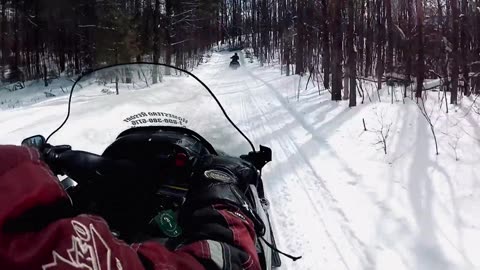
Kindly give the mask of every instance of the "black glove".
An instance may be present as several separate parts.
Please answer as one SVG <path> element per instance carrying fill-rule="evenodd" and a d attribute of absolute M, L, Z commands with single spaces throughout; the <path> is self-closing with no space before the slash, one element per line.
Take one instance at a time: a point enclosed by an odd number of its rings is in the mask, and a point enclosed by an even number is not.
<path fill-rule="evenodd" d="M 224 156 L 216 156 L 210 155 L 198 159 L 194 165 L 192 177 L 192 182 L 184 204 L 180 216 L 187 216 L 196 210 L 205 207 L 216 204 L 225 204 L 239 209 L 253 221 L 257 235 L 263 235 L 265 230 L 265 226 L 260 218 L 252 208 L 245 195 L 249 187 L 250 183 L 256 183 L 259 175 L 255 167 L 250 163 L 239 158 Z"/>
<path fill-rule="evenodd" d="M 41 151 L 41 158 L 49 167 L 55 175 L 63 175 L 64 173 L 58 161 L 61 154 L 67 151 L 71 150 L 71 146 L 67 145 L 54 146 L 47 144 Z"/>

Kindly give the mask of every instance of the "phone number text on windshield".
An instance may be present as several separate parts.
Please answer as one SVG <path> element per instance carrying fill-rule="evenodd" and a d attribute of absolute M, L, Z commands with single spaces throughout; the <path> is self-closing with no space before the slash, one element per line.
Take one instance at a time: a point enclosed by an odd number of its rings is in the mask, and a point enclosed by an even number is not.
<path fill-rule="evenodd" d="M 127 117 L 122 121 L 129 123 L 133 126 L 136 126 L 148 124 L 165 124 L 178 125 L 185 126 L 188 122 L 188 120 L 182 117 L 173 114 L 160 112 L 143 112 Z"/>

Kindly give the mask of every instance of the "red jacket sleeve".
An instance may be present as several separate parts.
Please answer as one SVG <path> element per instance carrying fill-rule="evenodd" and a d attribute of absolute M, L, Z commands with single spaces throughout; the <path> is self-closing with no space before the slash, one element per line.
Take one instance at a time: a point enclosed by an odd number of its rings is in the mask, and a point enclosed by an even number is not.
<path fill-rule="evenodd" d="M 79 269 L 100 270 L 127 269 L 131 270 L 156 269 L 261 269 L 255 247 L 252 222 L 232 208 L 220 205 L 212 206 L 207 209 L 199 209 L 199 230 L 207 230 L 188 243 L 172 252 L 154 241 L 129 245 L 115 238 L 111 233 L 105 221 L 100 217 L 88 215 L 70 216 L 64 210 L 71 205 L 70 200 L 57 179 L 43 162 L 39 160 L 39 153 L 32 149 L 13 146 L 0 146 L 0 270 L 17 269 Z M 220 233 L 208 233 L 216 219 Z"/>

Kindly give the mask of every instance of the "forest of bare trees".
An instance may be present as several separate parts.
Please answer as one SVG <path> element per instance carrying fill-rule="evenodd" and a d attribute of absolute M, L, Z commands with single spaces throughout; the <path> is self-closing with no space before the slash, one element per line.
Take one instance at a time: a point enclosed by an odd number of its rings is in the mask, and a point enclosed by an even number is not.
<path fill-rule="evenodd" d="M 102 65 L 134 61 L 146 61 L 172 63 L 184 67 L 190 66 L 219 39 L 217 35 L 219 5 L 215 1 L 127 0 L 1 0 L 1 53 L 2 79 L 12 81 L 23 79 L 38 79 L 47 76 L 54 76 L 64 72 L 75 74 Z"/>
<path fill-rule="evenodd" d="M 333 100 L 350 99 L 350 106 L 355 106 L 360 82 L 366 80 L 375 81 L 379 87 L 396 84 L 406 85 L 402 95 L 407 96 L 407 84 L 419 98 L 425 89 L 423 80 L 441 78 L 443 90 L 451 92 L 450 102 L 456 105 L 459 95 L 480 94 L 480 0 L 215 0 L 0 0 L 1 17 L 0 54 L 1 78 L 5 83 L 59 76 L 63 72 L 74 75 L 101 65 L 142 60 L 165 63 L 190 68 L 198 64 L 203 54 L 214 46 L 224 44 L 234 48 L 250 48 L 262 64 L 280 63 L 285 74 L 309 75 L 331 91 Z"/>

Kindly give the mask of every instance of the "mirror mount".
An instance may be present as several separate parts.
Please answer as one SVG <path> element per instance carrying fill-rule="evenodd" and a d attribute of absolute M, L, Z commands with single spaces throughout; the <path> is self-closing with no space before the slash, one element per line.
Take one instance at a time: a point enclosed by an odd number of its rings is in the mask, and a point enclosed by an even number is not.
<path fill-rule="evenodd" d="M 241 156 L 241 158 L 252 163 L 258 170 L 262 170 L 263 167 L 272 160 L 272 150 L 268 147 L 261 145 L 260 146 L 260 151 L 253 151 L 246 155 Z"/>

